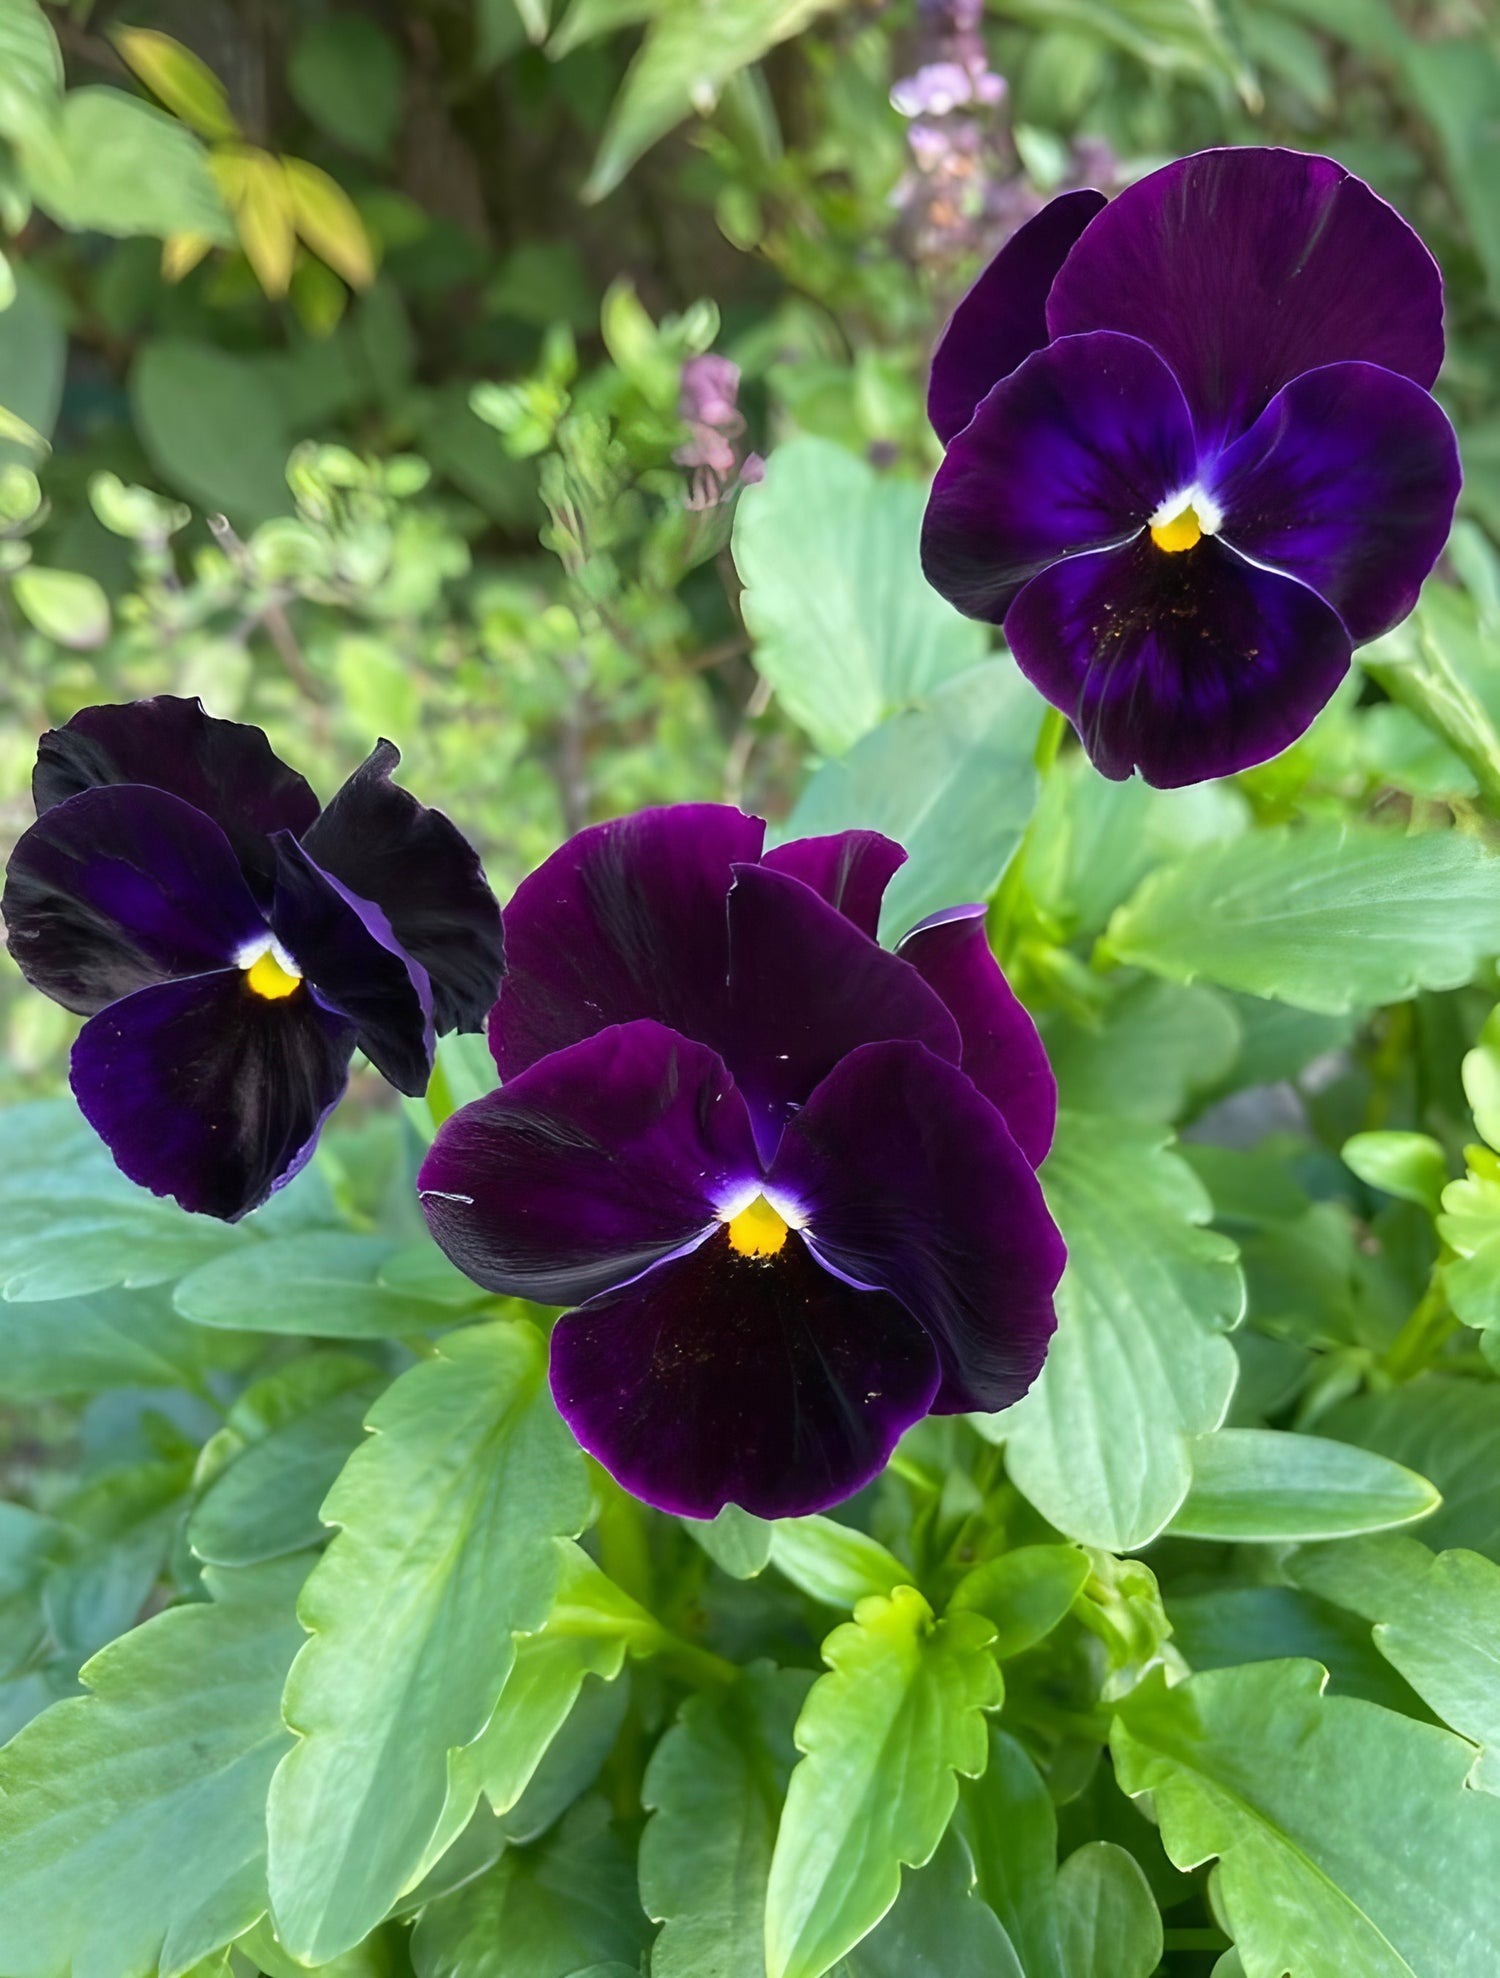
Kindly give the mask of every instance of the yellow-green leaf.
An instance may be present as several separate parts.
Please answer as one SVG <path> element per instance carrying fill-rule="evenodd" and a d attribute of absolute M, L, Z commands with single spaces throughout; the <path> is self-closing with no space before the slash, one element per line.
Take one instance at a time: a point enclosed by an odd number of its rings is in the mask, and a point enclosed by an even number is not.
<path fill-rule="evenodd" d="M 164 105 L 206 139 L 218 141 L 234 139 L 239 133 L 224 87 L 210 69 L 196 55 L 166 33 L 144 28 L 117 28 L 111 37 L 127 65 Z"/>
<path fill-rule="evenodd" d="M 367 287 L 374 279 L 375 258 L 371 240 L 351 199 L 330 175 L 301 159 L 283 158 L 281 165 L 295 229 L 307 246 L 355 288 Z"/>

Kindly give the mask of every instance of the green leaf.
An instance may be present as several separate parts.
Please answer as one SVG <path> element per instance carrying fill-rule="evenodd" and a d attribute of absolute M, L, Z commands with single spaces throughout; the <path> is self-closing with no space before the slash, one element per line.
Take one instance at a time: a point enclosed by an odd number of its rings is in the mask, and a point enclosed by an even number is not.
<path fill-rule="evenodd" d="M 1500 1941 L 1500 1885 L 1491 1871 L 1500 1846 L 1500 1802 L 1464 1788 L 1473 1749 L 1449 1733 L 1353 1699 L 1322 1695 L 1323 1672 L 1316 1664 L 1292 1661 L 1202 1674 L 1170 1690 L 1156 1675 L 1123 1705 L 1112 1739 L 1117 1777 L 1132 1796 L 1150 1791 L 1168 1854 L 1184 1870 L 1218 1855 L 1217 1894 L 1248 1978 L 1277 1978 L 1290 1968 L 1304 1978 L 1447 1978 L 1472 1967 L 1474 1947 Z"/>
<path fill-rule="evenodd" d="M 66 336 L 47 289 L 23 268 L 18 271 L 15 300 L 0 315 L 0 406 L 46 441 L 53 432 L 60 407 L 66 355 Z M 0 466 L 9 461 L 27 462 L 32 456 L 30 447 L 0 433 Z M 4 89 L 4 61 L 0 52 L 0 95 Z M 0 23 L 5 18 L 0 0 Z"/>
<path fill-rule="evenodd" d="M 1157 871 L 1112 919 L 1106 940 L 1117 957 L 1183 982 L 1198 978 L 1328 1014 L 1404 1000 L 1420 989 L 1451 989 L 1471 980 L 1481 959 L 1500 950 L 1500 883 L 1495 862 L 1477 839 L 1454 830 L 1407 838 L 1368 826 L 1341 827 L 1319 823 L 1298 830 L 1256 832 Z"/>
<path fill-rule="evenodd" d="M 90 1695 L 53 1704 L 0 1753 L 0 1842 L 6 1894 L 0 1909 L 0 1966 L 22 1978 L 174 1978 L 247 1930 L 265 1909 L 264 1805 L 271 1774 L 289 1741 L 278 1710 L 281 1684 L 299 1635 L 290 1611 L 276 1604 L 194 1604 L 162 1613 L 113 1643 L 84 1667 Z"/>
<path fill-rule="evenodd" d="M 1023 1546 L 974 1568 L 959 1582 L 950 1599 L 949 1612 L 969 1610 L 982 1614 L 996 1630 L 992 1651 L 1000 1661 L 1024 1653 L 1042 1639 L 1065 1617 L 1093 1570 L 1088 1555 L 1077 1546 Z"/>
<path fill-rule="evenodd" d="M 1232 1243 L 1202 1226 L 1212 1214 L 1208 1197 L 1185 1164 L 1167 1148 L 1162 1130 L 1133 1122 L 1065 1114 L 1042 1178 L 1049 1202 L 1068 1246 L 1069 1262 L 1058 1295 L 1059 1327 L 1041 1375 L 1028 1397 L 990 1422 L 1008 1441 L 1008 1467 L 1013 1480 L 1053 1525 L 1073 1538 L 1117 1552 L 1143 1545 L 1165 1528 L 1187 1493 L 1191 1478 L 1190 1438 L 1219 1426 L 1233 1391 L 1237 1362 L 1225 1332 L 1239 1322 L 1245 1294 Z"/>
<path fill-rule="evenodd" d="M 722 1571 L 737 1579 L 744 1580 L 756 1577 L 770 1560 L 774 1532 L 770 1522 L 754 1516 L 735 1505 L 727 1504 L 715 1518 L 708 1521 L 685 1517 L 681 1521 L 690 1534 Z"/>
<path fill-rule="evenodd" d="M 1475 1047 L 1465 1054 L 1461 1066 L 1461 1076 L 1465 1094 L 1481 1136 L 1493 1147 L 1500 1138 L 1500 1005 L 1490 1013 L 1480 1031 Z"/>
<path fill-rule="evenodd" d="M 1437 1213 L 1448 1178 L 1447 1158 L 1440 1144 L 1426 1134 L 1412 1132 L 1374 1131 L 1355 1134 L 1343 1143 L 1340 1156 L 1353 1173 L 1369 1185 Z"/>
<path fill-rule="evenodd" d="M 764 1663 L 751 1666 L 732 1690 L 690 1698 L 653 1754 L 641 1793 L 651 1816 L 641 1840 L 639 1867 L 641 1898 L 648 1915 L 664 1925 L 651 1953 L 653 1978 L 765 1978 L 764 1911 L 778 1820 L 796 1755 L 791 1736 L 811 1679 L 802 1671 L 779 1671 Z"/>
<path fill-rule="evenodd" d="M 155 30 L 125 27 L 115 29 L 111 38 L 129 67 L 174 115 L 209 140 L 231 140 L 239 134 L 224 87 L 206 64 L 173 37 Z"/>
<path fill-rule="evenodd" d="M 847 754 L 824 763 L 808 781 L 790 819 L 778 834 L 785 838 L 829 834 L 852 828 L 875 828 L 903 845 L 910 856 L 889 885 L 881 917 L 882 937 L 892 941 L 929 914 L 955 903 L 988 899 L 1004 874 L 1033 810 L 1038 788 L 1033 756 L 1042 704 L 1007 658 L 985 662 L 935 687 L 915 706 L 899 709 L 854 743 Z"/>
<path fill-rule="evenodd" d="M 404 82 L 401 56 L 394 42 L 374 20 L 357 14 L 323 16 L 309 21 L 299 34 L 288 59 L 287 82 L 299 107 L 314 125 L 353 152 L 378 161 L 385 158 L 400 127 Z"/>
<path fill-rule="evenodd" d="M 1213 990 L 1146 978 L 1127 984 L 1101 1015 L 1096 1027 L 1056 1017 L 1044 1027 L 1044 1037 L 1064 1107 L 1167 1123 L 1180 1118 L 1194 1093 L 1213 1087 L 1229 1074 L 1239 1053 L 1242 1031 L 1230 1002 Z"/>
<path fill-rule="evenodd" d="M 770 1561 L 801 1590 L 827 1606 L 850 1609 L 870 1594 L 888 1594 L 911 1581 L 911 1571 L 868 1534 L 820 1515 L 775 1521 L 772 1531 Z"/>
<path fill-rule="evenodd" d="M 292 506 L 283 471 L 293 442 L 278 393 L 251 362 L 207 345 L 178 338 L 157 338 L 141 346 L 129 378 L 134 423 L 154 468 L 173 489 L 207 509 L 223 509 L 240 529 L 251 528 L 272 515 L 287 513 Z"/>
<path fill-rule="evenodd" d="M 90 86 L 71 90 L 63 101 L 56 149 L 27 151 L 30 188 L 39 206 L 63 228 L 119 236 L 195 233 L 224 244 L 232 240 L 232 229 L 199 140 L 185 126 L 141 100 L 114 88 Z"/>
<path fill-rule="evenodd" d="M 45 144 L 57 119 L 64 79 L 63 65 L 55 34 L 37 0 L 0 0 L 0 136 L 18 144 Z"/>
<path fill-rule="evenodd" d="M 1490 806 L 1500 803 L 1500 666 L 1488 628 L 1482 625 L 1476 601 L 1455 586 L 1433 579 L 1425 586 L 1416 611 L 1408 623 L 1360 654 L 1361 665 L 1398 703 L 1411 711 L 1456 752 L 1473 774 Z M 1460 522 L 1453 538 L 1455 551 L 1461 547 L 1464 524 Z"/>
<path fill-rule="evenodd" d="M 1151 1978 L 1160 1963 L 1164 1942 L 1161 1918 L 1144 1873 L 1129 1851 L 1106 1841 L 1096 1841 L 1079 1848 L 1063 1865 L 1057 1877 L 1056 1896 L 1062 1961 L 1069 1978 Z"/>
<path fill-rule="evenodd" d="M 299 1741 L 277 1772 L 269 1805 L 271 1887 L 279 1934 L 294 1957 L 322 1963 L 361 1940 L 418 1874 L 446 1799 L 448 1752 L 472 1743 L 489 1722 L 512 1665 L 511 1632 L 542 1625 L 558 1573 L 554 1537 L 579 1531 L 587 1511 L 587 1483 L 582 1456 L 554 1410 L 546 1387 L 546 1342 L 528 1325 L 499 1322 L 449 1334 L 437 1354 L 395 1381 L 368 1417 L 373 1436 L 354 1453 L 324 1506 L 324 1517 L 341 1529 L 306 1583 L 300 1613 L 311 1635 L 288 1677 L 284 1712 Z"/>
<path fill-rule="evenodd" d="M 1368 1394 L 1335 1407 L 1318 1421 L 1321 1432 L 1376 1451 L 1430 1479 L 1442 1494 L 1442 1503 L 1422 1528 L 1422 1541 L 1435 1549 L 1466 1546 L 1500 1562 L 1500 1470 L 1494 1452 L 1500 1445 L 1500 1385 L 1430 1373 L 1383 1394 Z"/>
<path fill-rule="evenodd" d="M 1492 303 L 1500 303 L 1500 147 L 1500 58 L 1491 42 L 1480 36 L 1401 36 L 1400 68 L 1421 112 L 1439 139 L 1451 191 L 1466 221 L 1469 235 L 1486 274 Z"/>
<path fill-rule="evenodd" d="M 815 1684 L 798 1721 L 795 1738 L 805 1756 L 792 1775 L 773 1857 L 766 1911 L 766 1978 L 819 1978 L 872 1929 L 898 1897 L 901 1866 L 919 1867 L 932 1857 L 958 1798 L 956 1774 L 977 1775 L 988 1757 L 983 1712 L 1000 1704 L 1002 1683 L 988 1646 L 994 1630 L 978 1615 L 958 1614 L 935 1624 L 928 1604 L 913 1588 L 860 1601 L 853 1621 L 834 1630 L 822 1649 L 830 1671 Z"/>
<path fill-rule="evenodd" d="M 834 1970 L 833 1978 L 1025 1978 L 1020 1962 L 1003 1926 L 975 1890 L 975 1868 L 964 1841 L 950 1829 L 929 1865 L 904 1877 L 899 1898 L 877 1928 Z"/>
<path fill-rule="evenodd" d="M 268 1239 L 192 1271 L 178 1286 L 174 1301 L 180 1314 L 197 1325 L 334 1338 L 374 1338 L 423 1332 L 452 1323 L 452 1306 L 407 1295 L 380 1282 L 378 1272 L 400 1247 L 388 1238 L 337 1232 L 315 1232 Z"/>
<path fill-rule="evenodd" d="M 215 1337 L 189 1325 L 176 1314 L 167 1295 L 159 1291 L 108 1290 L 73 1299 L 24 1302 L 0 1301 L 0 1394 L 10 1401 L 27 1402 L 61 1396 L 90 1396 L 116 1387 L 155 1388 L 196 1387 L 209 1366 L 239 1357 L 243 1343 L 229 1336 Z"/>
<path fill-rule="evenodd" d="M 1192 1483 L 1169 1528 L 1175 1535 L 1224 1541 L 1267 1542 L 1345 1537 L 1406 1524 L 1429 1515 L 1442 1499 L 1427 1480 L 1381 1456 L 1338 1441 L 1268 1429 L 1230 1428 L 1196 1437 L 1191 1445 Z"/>
<path fill-rule="evenodd" d="M 108 597 L 96 579 L 85 574 L 43 568 L 33 564 L 17 573 L 12 582 L 12 595 L 23 614 L 41 634 L 68 648 L 84 652 L 95 649 L 108 639 L 112 623 Z"/>
<path fill-rule="evenodd" d="M 1296 1658 L 1316 1660 L 1328 1671 L 1331 1692 L 1359 1697 L 1407 1715 L 1420 1715 L 1419 1699 L 1373 1648 L 1369 1627 L 1334 1604 L 1296 1586 L 1218 1587 L 1204 1593 L 1168 1597 L 1173 1645 L 1194 1672 Z M 1331 1550 L 1346 1551 L 1342 1542 Z"/>
<path fill-rule="evenodd" d="M 1003 1924 L 1028 1978 L 1072 1978 L 1063 1967 L 1056 1899 L 1057 1821 L 1051 1797 L 1030 1758 L 1013 1738 L 992 1724 L 989 1731 L 990 1760 L 981 1778 L 964 1785 L 956 1824 L 969 1846 L 975 1862 L 978 1892 Z"/>
<path fill-rule="evenodd" d="M 877 476 L 873 469 L 831 442 L 804 435 L 774 450 L 763 484 L 745 490 L 736 511 L 733 555 L 745 589 L 740 604 L 755 643 L 754 661 L 790 716 L 827 755 L 840 755 L 897 709 L 922 701 L 933 689 L 984 660 L 990 638 L 984 627 L 961 617 L 926 583 L 918 562 L 918 540 L 926 490 L 918 484 Z"/>

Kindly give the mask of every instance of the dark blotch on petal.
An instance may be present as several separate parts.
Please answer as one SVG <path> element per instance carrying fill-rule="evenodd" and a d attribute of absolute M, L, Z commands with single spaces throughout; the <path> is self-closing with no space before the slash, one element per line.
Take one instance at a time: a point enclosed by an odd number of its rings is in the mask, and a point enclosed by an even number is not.
<path fill-rule="evenodd" d="M 461 1109 L 444 1124 L 419 1174 L 418 1189 L 432 1235 L 458 1268 L 489 1290 L 550 1304 L 573 1304 L 626 1282 L 713 1230 L 720 1205 L 759 1183 L 760 1170 L 744 1105 L 715 1053 L 649 1021 L 609 1029 L 536 1063 L 498 1090 Z"/>
<path fill-rule="evenodd" d="M 431 1000 L 425 972 L 401 950 L 381 909 L 357 898 L 320 868 L 289 834 L 279 834 L 274 841 L 278 864 L 271 918 L 273 930 L 320 999 L 355 1024 L 358 1044 L 378 1071 L 402 1092 L 415 1097 L 424 1093 L 431 1073 L 433 1050 Z"/>
<path fill-rule="evenodd" d="M 223 831 L 201 812 L 175 796 L 139 785 L 89 789 L 48 809 L 20 839 L 11 857 L 1 906 L 11 953 L 28 981 L 64 1006 L 86 1016 L 151 983 L 224 967 L 247 940 L 264 931 L 264 922 Z"/>
<path fill-rule="evenodd" d="M 1302 735 L 1344 676 L 1350 659 L 1350 637 L 1333 608 L 1301 583 L 1251 565 L 1220 541 L 1205 536 L 1192 550 L 1166 555 L 1144 536 L 1123 547 L 1062 561 L 1036 577 L 1019 596 L 1006 619 L 1005 633 L 1023 674 L 1072 720 L 1096 768 L 1119 780 L 1138 767 L 1148 783 L 1172 787 L 1231 774 L 1273 757 Z"/>
<path fill-rule="evenodd" d="M 340 789 L 302 841 L 312 858 L 357 896 L 381 907 L 401 947 L 427 971 L 431 984 L 436 1032 L 479 1031 L 498 993 L 505 961 L 499 906 L 485 878 L 478 854 L 444 812 L 426 807 L 390 780 L 401 756 L 393 744 L 383 740 Z"/>
<path fill-rule="evenodd" d="M 1040 1370 L 1055 1323 L 1053 1295 L 1066 1255 L 1033 1170 L 999 1114 L 963 1073 L 916 1044 L 888 1043 L 865 1046 L 839 1065 L 788 1127 L 768 1180 L 772 1189 L 798 1203 L 814 1254 L 855 1283 L 879 1287 L 895 1296 L 931 1333 L 944 1369 L 938 1410 L 999 1410 L 1023 1395 Z"/>
<path fill-rule="evenodd" d="M 912 964 L 942 998 L 957 1021 L 962 1039 L 961 1069 L 1003 1116 L 1012 1135 L 1034 1167 L 1039 1166 L 1051 1147 L 1057 1112 L 1057 1084 L 1036 1026 L 1008 983 L 990 947 L 983 906 L 967 906 L 934 915 L 911 930 L 898 945 L 897 953 Z"/>
<path fill-rule="evenodd" d="M 726 1235 L 716 1234 L 693 1252 L 660 1265 L 629 1286 L 597 1299 L 559 1322 L 552 1336 L 552 1388 L 560 1410 L 582 1443 L 626 1489 L 650 1504 L 680 1515 L 710 1519 L 729 1501 L 766 1518 L 807 1514 L 839 1502 L 878 1474 L 902 1432 L 926 1413 L 938 1383 L 938 1360 L 924 1331 L 893 1297 L 852 1289 L 818 1266 L 796 1235 L 774 1257 L 753 1260 L 732 1252 Z"/>
<path fill-rule="evenodd" d="M 299 1171 L 313 1151 L 322 1123 L 344 1090 L 354 1028 L 319 1007 L 304 989 L 273 1003 L 253 994 L 238 969 L 148 987 L 113 1004 L 86 1023 L 73 1048 L 70 1082 L 82 1110 L 128 1179 L 191 1210 L 233 1222 Z"/>
<path fill-rule="evenodd" d="M 209 716 L 198 700 L 164 695 L 128 703 L 85 707 L 64 726 L 41 736 L 32 790 L 38 814 L 86 789 L 114 784 L 141 784 L 164 790 L 187 801 L 220 825 L 261 899 L 268 899 L 275 863 L 268 839 L 278 830 L 287 830 L 300 837 L 318 815 L 319 802 L 301 775 L 282 763 L 259 728 Z"/>
<path fill-rule="evenodd" d="M 1003 246 L 954 311 L 934 354 L 928 397 L 928 413 L 937 435 L 946 444 L 966 425 L 986 393 L 1034 351 L 1049 342 L 1045 302 L 1054 279 L 1079 235 L 1105 203 L 1104 195 L 1091 189 L 1060 194 L 1023 226 Z"/>
<path fill-rule="evenodd" d="M 871 938 L 877 938 L 882 901 L 889 882 L 908 857 L 903 847 L 873 830 L 851 830 L 840 833 L 791 841 L 766 853 L 761 862 L 766 869 L 788 873 L 810 887 Z"/>

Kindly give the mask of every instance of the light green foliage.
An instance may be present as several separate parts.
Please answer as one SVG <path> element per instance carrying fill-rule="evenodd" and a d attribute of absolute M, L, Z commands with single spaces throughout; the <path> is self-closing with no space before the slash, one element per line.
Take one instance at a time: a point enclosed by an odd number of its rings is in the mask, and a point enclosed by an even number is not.
<path fill-rule="evenodd" d="M 713 1520 L 683 1519 L 684 1525 L 716 1565 L 735 1579 L 753 1579 L 769 1563 L 775 1530 L 769 1521 L 757 1518 L 734 1505 L 727 1505 Z"/>
<path fill-rule="evenodd" d="M 379 1269 L 395 1256 L 399 1246 L 385 1237 L 320 1232 L 272 1237 L 193 1270 L 180 1282 L 175 1297 L 177 1311 L 197 1325 L 350 1338 L 382 1337 L 429 1330 L 451 1321 L 449 1305 L 409 1294 L 379 1281 Z"/>
<path fill-rule="evenodd" d="M 770 1560 L 788 1579 L 813 1598 L 829 1606 L 852 1608 L 866 1596 L 890 1593 L 910 1581 L 910 1572 L 877 1541 L 856 1528 L 827 1517 L 814 1516 L 776 1521 L 772 1528 Z"/>
<path fill-rule="evenodd" d="M 1169 1528 L 1178 1535 L 1208 1539 L 1255 1542 L 1342 1537 L 1406 1524 L 1428 1516 L 1440 1504 L 1440 1494 L 1425 1479 L 1377 1454 L 1321 1437 L 1247 1428 L 1229 1428 L 1194 1438 L 1191 1446 L 1192 1482 Z"/>
<path fill-rule="evenodd" d="M 901 1895 L 878 1927 L 834 1970 L 834 1978 L 1023 1978 L 1022 1968 L 1003 1926 L 975 1890 L 975 1869 L 963 1841 L 950 1830 L 929 1865 L 903 1876 Z"/>
<path fill-rule="evenodd" d="M 1127 983 L 1104 1009 L 1085 1020 L 1058 1020 L 1047 1025 L 1046 1042 L 1064 1106 L 1166 1123 L 1181 1117 L 1194 1095 L 1217 1084 L 1234 1066 L 1243 1034 L 1229 999 L 1209 989 L 1143 978 Z"/>
<path fill-rule="evenodd" d="M 1144 1873 L 1129 1852 L 1102 1840 L 1079 1848 L 1063 1865 L 1056 1883 L 1062 1965 L 1069 1978 L 1150 1978 L 1157 1969 L 1163 1949 L 1162 1922 Z"/>
<path fill-rule="evenodd" d="M 1024 1546 L 975 1568 L 959 1582 L 950 1599 L 949 1612 L 971 1610 L 982 1614 L 995 1628 L 992 1652 L 1002 1661 L 1025 1652 L 1045 1637 L 1065 1617 L 1092 1571 L 1087 1553 L 1077 1546 Z"/>
<path fill-rule="evenodd" d="M 72 90 L 65 99 L 53 144 L 26 152 L 31 188 L 38 204 L 61 226 L 115 235 L 193 233 L 219 240 L 229 239 L 229 223 L 199 142 L 185 127 L 148 104 L 117 89 L 91 87 Z"/>
<path fill-rule="evenodd" d="M 1389 1392 L 1368 1394 L 1335 1408 L 1320 1421 L 1320 1430 L 1380 1453 L 1428 1478 L 1442 1493 L 1442 1504 L 1422 1528 L 1422 1541 L 1435 1549 L 1457 1546 L 1476 1550 L 1500 1562 L 1500 1478 L 1492 1459 L 1500 1429 L 1500 1392 L 1494 1385 L 1429 1373 Z"/>
<path fill-rule="evenodd" d="M 1371 1186 L 1436 1211 L 1447 1179 L 1447 1163 L 1442 1147 L 1427 1134 L 1385 1131 L 1356 1134 L 1343 1144 L 1340 1155 L 1353 1172 Z"/>

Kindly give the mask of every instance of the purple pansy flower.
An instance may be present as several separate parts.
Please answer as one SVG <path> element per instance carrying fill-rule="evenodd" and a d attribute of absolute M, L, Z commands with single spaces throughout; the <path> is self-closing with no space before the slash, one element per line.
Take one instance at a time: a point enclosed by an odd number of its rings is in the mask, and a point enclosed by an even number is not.
<path fill-rule="evenodd" d="M 1352 651 L 1408 614 L 1447 537 L 1461 479 L 1453 430 L 1429 392 L 1443 357 L 1441 275 L 1416 233 L 1362 182 L 1331 160 L 1273 148 L 1206 151 L 1149 175 L 1108 204 L 1091 190 L 1058 197 L 1006 245 L 956 311 L 935 356 L 928 410 L 946 448 L 923 530 L 923 564 L 933 585 L 967 614 L 1001 624 L 1023 673 L 1071 720 L 1102 773 L 1170 786 L 1234 772 L 1273 756 L 1303 732 L 1346 673 Z"/>
<path fill-rule="evenodd" d="M 1001 1408 L 1026 1391 L 1046 1353 L 1064 1251 L 1034 1175 L 1052 1136 L 1056 1088 L 1038 1036 L 991 956 L 977 906 L 933 917 L 888 952 L 874 939 L 882 895 L 905 852 L 873 831 L 806 840 L 764 852 L 764 823 L 728 807 L 681 805 L 582 830 L 521 885 L 506 913 L 509 970 L 488 1033 L 504 1084 L 444 1124 L 418 1178 L 424 1209 L 437 1242 L 472 1279 L 495 1291 L 573 1307 L 552 1333 L 552 1391 L 581 1442 L 632 1492 L 667 1511 L 710 1518 L 728 1501 L 768 1517 L 809 1512 L 845 1497 L 879 1472 L 901 1432 L 928 1412 Z"/>
<path fill-rule="evenodd" d="M 193 1210 L 235 1221 L 305 1165 L 325 1118 L 342 1093 L 356 1044 L 400 1091 L 422 1093 L 431 1071 L 434 1032 L 481 1028 L 504 968 L 500 915 L 476 854 L 451 822 L 390 782 L 400 754 L 383 740 L 325 808 L 256 728 L 207 716 L 199 701 L 167 697 L 87 709 L 41 739 L 32 786 L 38 818 L 14 848 L 2 902 L 10 950 L 29 982 L 88 1019 L 72 1051 L 71 1082 L 80 1106 L 128 1178 Z"/>

